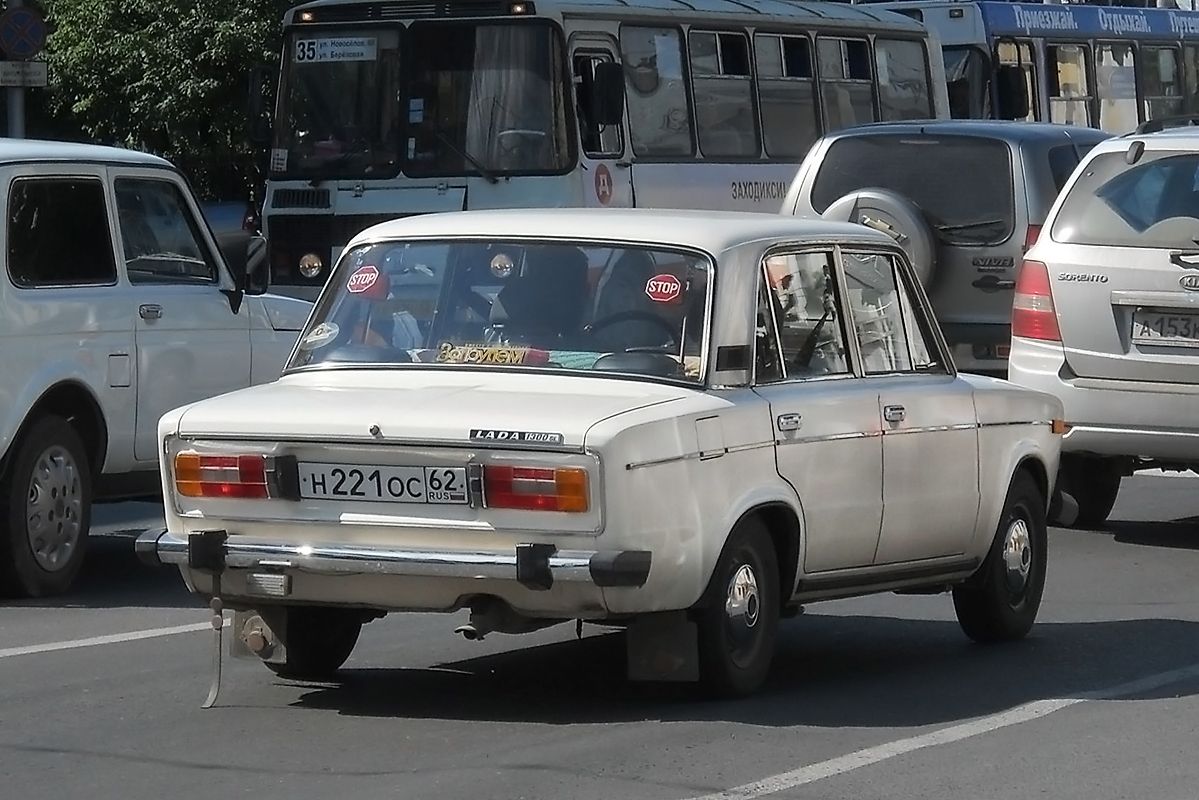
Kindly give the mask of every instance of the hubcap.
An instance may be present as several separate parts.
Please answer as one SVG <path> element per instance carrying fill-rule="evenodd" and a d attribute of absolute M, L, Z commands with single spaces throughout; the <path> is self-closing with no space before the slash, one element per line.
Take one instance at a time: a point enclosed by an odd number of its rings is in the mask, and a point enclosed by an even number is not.
<path fill-rule="evenodd" d="M 1032 554 L 1031 539 L 1027 523 L 1022 519 L 1013 519 L 1004 538 L 1003 549 L 1006 582 L 1010 591 L 1017 595 L 1023 591 L 1027 583 L 1032 564 Z"/>
<path fill-rule="evenodd" d="M 46 571 L 55 572 L 67 566 L 79 542 L 82 524 L 83 500 L 78 468 L 71 454 L 63 447 L 55 445 L 46 449 L 34 462 L 27 497 L 25 518 L 29 545 L 38 565 Z"/>
<path fill-rule="evenodd" d="M 743 563 L 735 572 L 729 582 L 725 606 L 726 620 L 733 657 L 737 659 L 747 654 L 746 650 L 751 648 L 761 609 L 761 600 L 757 578 L 752 567 Z"/>

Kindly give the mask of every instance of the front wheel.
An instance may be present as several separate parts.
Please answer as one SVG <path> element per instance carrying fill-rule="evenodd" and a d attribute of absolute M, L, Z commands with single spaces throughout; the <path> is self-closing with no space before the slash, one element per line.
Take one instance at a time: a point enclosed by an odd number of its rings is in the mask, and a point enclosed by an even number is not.
<path fill-rule="evenodd" d="M 356 644 L 363 624 L 361 615 L 353 610 L 315 607 L 293 607 L 288 609 L 282 632 L 276 630 L 285 645 L 285 660 L 281 662 L 265 662 L 267 667 L 280 676 L 291 679 L 319 681 L 331 678 L 350 656 Z"/>
<path fill-rule="evenodd" d="M 7 483 L 0 486 L 0 595 L 37 597 L 60 594 L 68 590 L 81 569 L 89 529 L 92 498 L 91 472 L 84 445 L 75 429 L 65 420 L 56 416 L 47 416 L 34 421 L 22 436 L 9 471 Z"/>
<path fill-rule="evenodd" d="M 994 542 L 981 568 L 971 579 L 953 590 L 953 599 L 958 621 L 968 637 L 979 642 L 995 642 L 1019 639 L 1027 634 L 1035 621 L 1044 588 L 1047 562 L 1047 535 L 1045 501 L 1037 485 L 1030 475 L 1022 471 L 1014 476 L 1007 496 Z"/>
<path fill-rule="evenodd" d="M 716 568 L 703 605 L 695 615 L 698 637 L 701 681 L 706 691 L 717 696 L 747 695 L 760 687 L 766 678 L 774 655 L 780 607 L 780 580 L 776 553 L 767 530 L 760 521 L 750 520 L 741 524 L 727 543 Z"/>

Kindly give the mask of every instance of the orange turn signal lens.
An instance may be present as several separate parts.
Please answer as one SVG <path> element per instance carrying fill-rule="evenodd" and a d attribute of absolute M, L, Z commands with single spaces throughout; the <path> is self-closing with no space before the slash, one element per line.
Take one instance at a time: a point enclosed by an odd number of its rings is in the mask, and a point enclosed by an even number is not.
<path fill-rule="evenodd" d="M 1069 431 L 1072 426 L 1064 420 L 1058 419 L 1053 419 L 1051 422 L 1051 433 L 1058 435 L 1063 435 Z"/>

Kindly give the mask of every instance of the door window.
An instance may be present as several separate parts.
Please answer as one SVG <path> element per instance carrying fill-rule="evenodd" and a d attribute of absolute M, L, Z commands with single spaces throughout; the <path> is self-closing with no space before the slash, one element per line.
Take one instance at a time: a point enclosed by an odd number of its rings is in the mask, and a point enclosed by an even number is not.
<path fill-rule="evenodd" d="M 8 223 L 8 269 L 14 285 L 24 288 L 56 286 L 107 285 L 116 283 L 116 270 L 102 182 L 98 179 L 82 178 L 37 178 L 15 180 L 10 192 Z"/>
<path fill-rule="evenodd" d="M 1085 45 L 1051 45 L 1046 47 L 1046 60 L 1048 67 L 1050 118 L 1053 123 L 1089 126 L 1091 122 L 1090 111 L 1091 96 L 1089 70 L 1089 48 Z"/>
<path fill-rule="evenodd" d="M 890 255 L 875 253 L 844 253 L 843 260 L 846 282 L 847 303 L 858 341 L 865 374 L 881 374 L 912 371 L 913 365 L 901 304 L 901 293 L 897 285 L 894 259 Z"/>
<path fill-rule="evenodd" d="M 1039 94 L 1037 85 L 1036 66 L 1032 44 L 1026 41 L 1016 41 L 1010 40 L 998 42 L 995 49 L 997 61 L 1000 65 L 1016 66 L 1020 68 L 1024 75 L 1026 90 L 1029 101 L 1029 113 L 1021 120 L 1026 121 L 1034 121 L 1040 118 L 1038 98 Z"/>
<path fill-rule="evenodd" d="M 170 181 L 149 179 L 116 179 L 115 189 L 126 270 L 131 283 L 213 283 L 217 278 L 214 262 L 203 245 L 196 220 L 177 185 Z"/>
<path fill-rule="evenodd" d="M 577 52 L 574 56 L 573 62 L 577 101 L 577 113 L 583 150 L 587 156 L 594 158 L 619 158 L 623 152 L 622 132 L 619 125 L 602 125 L 592 118 L 592 102 L 594 95 L 595 73 L 598 65 L 613 62 L 612 56 L 604 52 Z"/>
<path fill-rule="evenodd" d="M 765 261 L 765 298 L 770 307 L 770 314 L 765 316 L 776 320 L 778 340 L 781 346 L 781 369 L 773 371 L 777 380 L 849 374 L 849 370 L 832 254 L 823 251 L 770 256 Z M 766 366 L 759 354 L 759 382 Z"/>

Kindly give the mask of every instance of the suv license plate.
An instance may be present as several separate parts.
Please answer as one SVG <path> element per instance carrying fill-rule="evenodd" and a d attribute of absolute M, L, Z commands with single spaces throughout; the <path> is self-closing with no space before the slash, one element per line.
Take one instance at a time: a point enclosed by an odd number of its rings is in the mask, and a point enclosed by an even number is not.
<path fill-rule="evenodd" d="M 448 504 L 463 505 L 469 502 L 466 468 L 384 466 L 301 462 L 298 466 L 301 498 L 309 499 L 357 500 L 367 502 L 386 502 L 420 504 Z"/>
<path fill-rule="evenodd" d="M 1146 344 L 1172 346 L 1199 347 L 1199 314 L 1176 312 L 1138 311 L 1134 311 L 1132 323 L 1132 341 Z"/>

